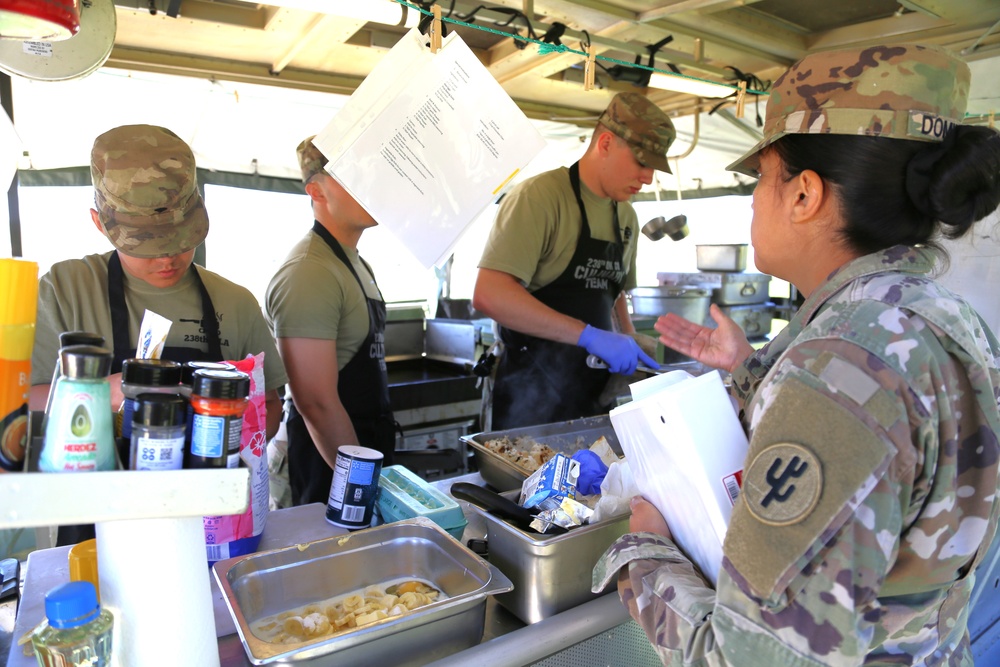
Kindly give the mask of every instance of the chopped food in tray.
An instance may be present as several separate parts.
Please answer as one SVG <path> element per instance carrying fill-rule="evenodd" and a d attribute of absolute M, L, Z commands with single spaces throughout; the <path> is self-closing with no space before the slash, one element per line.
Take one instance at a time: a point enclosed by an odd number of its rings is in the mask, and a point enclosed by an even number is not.
<path fill-rule="evenodd" d="M 485 441 L 483 446 L 521 469 L 531 472 L 535 471 L 555 455 L 556 451 L 547 445 L 539 443 L 528 437 L 518 437 L 512 440 L 508 435 L 500 438 Z"/>
<path fill-rule="evenodd" d="M 556 455 L 557 451 L 547 444 L 540 443 L 527 436 L 519 436 L 512 439 L 509 435 L 499 438 L 487 440 L 482 444 L 483 447 L 528 473 L 534 472 Z M 601 436 L 590 446 L 591 450 L 596 452 L 607 465 L 618 458 L 612 449 L 605 436 Z M 575 451 L 584 448 L 583 438 L 577 438 L 576 446 L 569 449 Z"/>
<path fill-rule="evenodd" d="M 266 617 L 252 624 L 251 629 L 256 636 L 267 642 L 283 644 L 303 642 L 343 632 L 388 618 L 402 615 L 440 599 L 441 592 L 427 583 L 417 580 L 399 580 L 385 586 L 370 586 L 362 590 L 299 607 Z"/>

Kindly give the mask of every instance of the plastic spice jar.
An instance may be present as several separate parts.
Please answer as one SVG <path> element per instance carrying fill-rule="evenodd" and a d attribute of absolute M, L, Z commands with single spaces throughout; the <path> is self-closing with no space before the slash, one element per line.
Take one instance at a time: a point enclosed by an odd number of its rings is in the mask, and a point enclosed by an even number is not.
<path fill-rule="evenodd" d="M 130 446 L 129 469 L 134 470 L 174 470 L 181 469 L 183 464 L 188 401 L 180 394 L 144 393 L 136 396 Z"/>
<path fill-rule="evenodd" d="M 123 361 L 121 376 L 122 380 L 121 389 L 124 396 L 121 408 L 122 417 L 120 433 L 127 440 L 131 439 L 133 416 L 138 395 L 145 393 L 178 393 L 182 374 L 182 366 L 177 362 L 161 359 L 127 359 Z"/>
<path fill-rule="evenodd" d="M 250 379 L 247 374 L 234 370 L 209 370 L 202 369 L 194 371 L 190 406 L 193 414 L 190 445 L 185 456 L 185 468 L 237 468 L 240 463 L 240 445 L 244 412 L 248 404 Z"/>
<path fill-rule="evenodd" d="M 101 609 L 93 584 L 87 581 L 74 581 L 61 585 L 45 594 L 46 623 L 31 636 L 38 663 L 43 667 L 77 667 L 110 665 L 112 654 L 112 634 L 114 619 L 110 611 Z"/>

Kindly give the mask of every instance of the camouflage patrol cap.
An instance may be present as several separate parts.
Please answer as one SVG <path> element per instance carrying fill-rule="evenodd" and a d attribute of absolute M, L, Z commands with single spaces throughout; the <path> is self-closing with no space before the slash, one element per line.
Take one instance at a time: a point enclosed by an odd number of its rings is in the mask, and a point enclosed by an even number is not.
<path fill-rule="evenodd" d="M 324 173 L 324 168 L 328 161 L 326 157 L 320 152 L 313 142 L 314 134 L 301 142 L 297 147 L 296 152 L 302 175 L 302 180 L 304 184 L 309 182 L 313 176 L 320 173 Z"/>
<path fill-rule="evenodd" d="M 96 138 L 91 155 L 91 174 L 95 192 L 95 203 L 103 231 L 115 247 L 126 255 L 142 258 L 151 258 L 177 255 L 195 248 L 206 239 L 209 227 L 207 212 L 197 186 L 195 159 L 189 146 L 171 131 L 161 127 L 148 125 L 130 125 L 114 128 Z"/>
<path fill-rule="evenodd" d="M 598 121 L 628 144 L 637 160 L 644 166 L 668 173 L 672 173 L 666 156 L 669 148 L 676 137 L 676 131 L 669 117 L 658 107 L 642 94 L 630 92 L 621 92 L 614 97 Z"/>
<path fill-rule="evenodd" d="M 834 134 L 876 136 L 925 141 L 941 141 L 949 129 L 963 120 L 968 99 L 971 74 L 968 65 L 956 56 L 940 47 L 905 44 L 867 47 L 811 54 L 796 63 L 774 82 L 768 100 L 762 141 L 726 169 L 756 177 L 761 150 L 781 137 L 790 134 Z"/>

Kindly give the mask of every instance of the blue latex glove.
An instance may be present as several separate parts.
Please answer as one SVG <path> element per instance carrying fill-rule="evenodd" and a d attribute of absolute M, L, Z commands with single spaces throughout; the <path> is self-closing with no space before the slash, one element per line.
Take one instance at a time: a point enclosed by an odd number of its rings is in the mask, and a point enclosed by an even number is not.
<path fill-rule="evenodd" d="M 579 474 L 576 485 L 578 492 L 588 496 L 600 493 L 600 485 L 608 472 L 608 468 L 597 454 L 590 450 L 580 450 L 573 454 L 572 459 L 579 462 Z"/>
<path fill-rule="evenodd" d="M 642 351 L 639 345 L 631 336 L 607 331 L 587 325 L 580 336 L 577 345 L 584 348 L 590 353 L 598 357 L 606 363 L 610 372 L 626 375 L 632 375 L 640 362 L 654 368 L 659 366 L 658 362 Z"/>

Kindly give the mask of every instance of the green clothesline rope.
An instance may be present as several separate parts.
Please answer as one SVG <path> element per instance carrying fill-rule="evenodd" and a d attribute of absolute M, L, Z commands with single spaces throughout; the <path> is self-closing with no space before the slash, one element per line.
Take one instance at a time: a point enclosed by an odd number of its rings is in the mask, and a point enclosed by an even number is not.
<path fill-rule="evenodd" d="M 543 56 L 552 53 L 570 53 L 581 56 L 586 60 L 588 53 L 574 49 L 562 44 L 554 44 L 515 34 L 509 33 L 491 28 L 446 17 L 441 17 L 443 22 L 459 25 L 536 45 L 539 47 L 539 55 Z M 664 70 L 596 54 L 595 58 L 611 63 L 662 74 L 669 76 L 705 83 L 709 83 L 727 87 L 737 92 L 739 87 L 728 84 L 676 73 L 670 70 Z M 432 12 L 402 0 L 393 0 L 399 4 L 428 16 L 433 16 Z M 756 95 L 767 95 L 768 92 L 748 88 L 745 93 Z"/>

